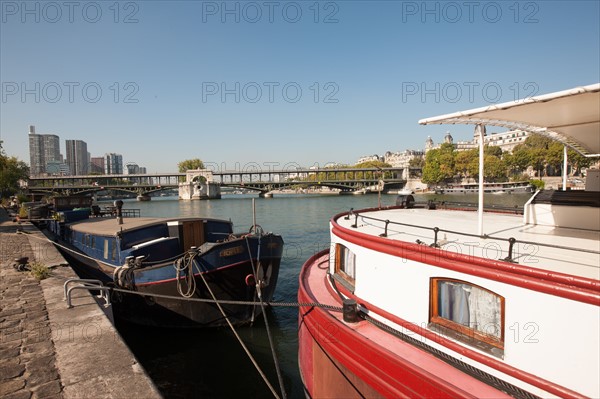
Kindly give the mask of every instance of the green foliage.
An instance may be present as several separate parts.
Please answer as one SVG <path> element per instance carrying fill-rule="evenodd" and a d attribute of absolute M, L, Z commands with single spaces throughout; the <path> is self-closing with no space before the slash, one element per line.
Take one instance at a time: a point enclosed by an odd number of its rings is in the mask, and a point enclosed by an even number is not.
<path fill-rule="evenodd" d="M 484 151 L 485 156 L 484 160 L 485 180 L 490 182 L 497 181 L 506 181 L 509 177 L 514 180 L 526 180 L 528 176 L 523 176 L 523 172 L 530 166 L 536 170 L 539 176 L 543 176 L 549 173 L 562 174 L 563 164 L 563 144 L 538 134 L 530 134 L 524 142 L 514 147 L 512 153 L 503 153 L 500 147 L 494 146 L 485 146 Z M 426 155 L 422 181 L 428 184 L 437 184 L 449 181 L 453 179 L 478 178 L 479 170 L 479 149 L 474 149 L 463 151 L 453 151 L 452 144 L 444 143 L 439 148 L 428 151 Z M 574 174 L 580 173 L 581 168 L 588 167 L 594 159 L 583 157 L 573 150 L 568 150 L 568 160 Z"/>
<path fill-rule="evenodd" d="M 182 161 L 178 163 L 178 169 L 180 173 L 184 173 L 188 170 L 199 169 L 204 169 L 204 165 L 202 161 L 200 159 L 196 158 L 194 159 L 190 159 Z"/>
<path fill-rule="evenodd" d="M 12 195 L 19 191 L 19 180 L 27 180 L 29 176 L 29 167 L 23 161 L 19 161 L 17 157 L 8 157 L 5 153 L 2 147 L 2 143 L 0 140 L 0 197 L 7 197 Z"/>
<path fill-rule="evenodd" d="M 540 190 L 544 189 L 545 185 L 545 182 L 541 180 L 535 179 L 533 179 L 529 181 L 534 187 L 535 185 L 536 190 Z"/>
<path fill-rule="evenodd" d="M 354 165 L 356 166 L 346 166 L 349 168 L 386 168 L 393 167 L 389 164 L 381 161 L 369 161 L 361 163 Z"/>
<path fill-rule="evenodd" d="M 437 184 L 451 180 L 455 173 L 455 156 L 454 145 L 447 143 L 443 143 L 439 149 L 434 149 L 427 152 L 423 171 L 422 182 L 429 184 Z"/>
<path fill-rule="evenodd" d="M 27 196 L 23 194 L 18 194 L 17 196 L 17 200 L 21 203 L 30 201 L 30 198 Z"/>
<path fill-rule="evenodd" d="M 409 163 L 409 167 L 414 168 L 423 168 L 425 164 L 425 159 L 419 156 L 411 159 L 410 159 Z"/>
<path fill-rule="evenodd" d="M 51 276 L 51 270 L 46 266 L 40 262 L 34 261 L 29 264 L 30 269 L 30 273 L 38 280 L 42 280 Z"/>
<path fill-rule="evenodd" d="M 486 181 L 491 182 L 506 181 L 506 169 L 505 165 L 502 160 L 498 157 L 494 155 L 484 155 L 484 176 Z"/>
<path fill-rule="evenodd" d="M 19 209 L 19 214 L 17 215 L 21 218 L 27 218 L 28 216 L 27 208 L 22 204 Z"/>

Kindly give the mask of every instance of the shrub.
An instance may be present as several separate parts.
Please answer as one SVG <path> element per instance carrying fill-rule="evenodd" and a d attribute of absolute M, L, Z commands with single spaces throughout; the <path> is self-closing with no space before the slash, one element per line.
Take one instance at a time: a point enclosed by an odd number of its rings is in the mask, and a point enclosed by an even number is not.
<path fill-rule="evenodd" d="M 545 182 L 541 180 L 535 179 L 533 179 L 529 181 L 534 187 L 535 185 L 536 190 L 543 190 L 545 186 Z"/>
<path fill-rule="evenodd" d="M 27 208 L 23 205 L 21 205 L 19 211 L 19 217 L 22 218 L 27 218 L 28 216 Z"/>
<path fill-rule="evenodd" d="M 50 277 L 51 274 L 51 270 L 46 266 L 40 262 L 36 261 L 29 263 L 30 268 L 30 272 L 36 279 L 41 280 Z"/>

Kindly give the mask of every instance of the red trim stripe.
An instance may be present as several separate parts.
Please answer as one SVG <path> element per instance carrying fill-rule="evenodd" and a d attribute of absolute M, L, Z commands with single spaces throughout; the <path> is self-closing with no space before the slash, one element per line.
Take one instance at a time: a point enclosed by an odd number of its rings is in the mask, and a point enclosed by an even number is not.
<path fill-rule="evenodd" d="M 200 273 L 194 273 L 194 277 L 200 276 L 200 274 L 205 274 L 203 275 L 209 274 L 227 269 L 238 266 L 245 263 L 249 262 L 249 260 L 243 261 L 225 266 Z M 136 283 L 136 287 L 141 287 L 160 284 L 176 281 L 177 278 L 169 278 L 171 279 L 141 283 Z M 181 277 L 178 279 L 182 280 L 186 278 L 185 277 Z"/>

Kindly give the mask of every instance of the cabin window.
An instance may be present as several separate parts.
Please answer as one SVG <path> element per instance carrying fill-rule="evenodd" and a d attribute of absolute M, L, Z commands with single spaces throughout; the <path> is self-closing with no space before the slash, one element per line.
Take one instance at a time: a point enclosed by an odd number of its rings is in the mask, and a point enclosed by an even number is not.
<path fill-rule="evenodd" d="M 104 259 L 108 259 L 109 253 L 109 242 L 106 238 L 104 241 L 104 251 L 103 255 Z"/>
<path fill-rule="evenodd" d="M 346 247 L 340 244 L 336 244 L 335 270 L 336 274 L 340 275 L 342 278 L 351 284 L 354 285 L 356 275 L 355 274 L 355 261 L 356 255 Z"/>
<path fill-rule="evenodd" d="M 111 240 L 111 259 L 114 263 L 116 261 L 117 249 L 117 247 L 116 242 Z"/>
<path fill-rule="evenodd" d="M 430 327 L 439 327 L 446 332 L 451 332 L 452 336 L 462 341 L 480 348 L 489 350 L 493 354 L 498 354 L 498 349 L 504 349 L 504 298 L 484 288 L 459 280 L 436 278 L 432 278 L 430 292 Z"/>

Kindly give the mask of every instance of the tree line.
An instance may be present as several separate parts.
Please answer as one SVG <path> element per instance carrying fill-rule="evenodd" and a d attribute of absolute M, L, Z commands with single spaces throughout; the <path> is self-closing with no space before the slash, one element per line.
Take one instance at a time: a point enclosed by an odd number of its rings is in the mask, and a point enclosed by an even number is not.
<path fill-rule="evenodd" d="M 484 149 L 484 179 L 488 182 L 500 182 L 524 180 L 529 180 L 529 176 L 524 173 L 531 166 L 536 173 L 537 177 L 550 176 L 558 176 L 563 174 L 563 144 L 538 134 L 530 134 L 523 143 L 519 144 L 513 148 L 512 152 L 503 152 L 500 147 L 486 145 Z M 457 182 L 467 178 L 479 179 L 479 148 L 463 151 L 457 151 L 454 145 L 449 143 L 444 143 L 440 147 L 427 152 L 423 166 L 421 179 L 424 184 L 435 184 Z M 568 162 L 571 168 L 570 175 L 579 175 L 582 168 L 589 167 L 594 160 L 586 157 L 569 148 L 568 153 Z"/>
<path fill-rule="evenodd" d="M 18 193 L 20 189 L 19 182 L 21 180 L 27 180 L 29 177 L 29 168 L 26 163 L 13 156 L 7 156 L 3 148 L 3 142 L 0 140 L 0 196 L 2 199 L 7 198 Z"/>

